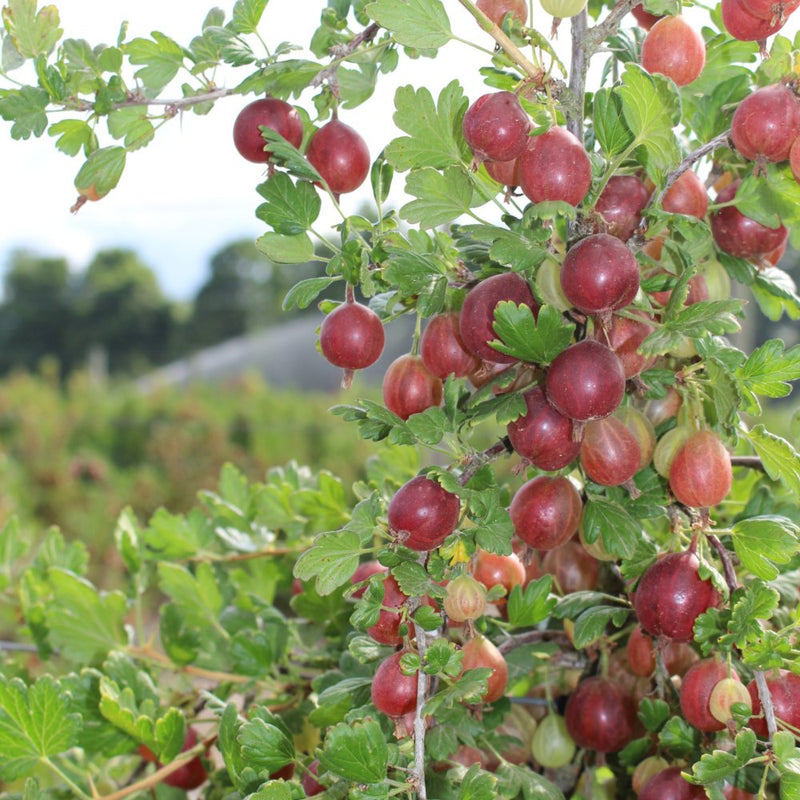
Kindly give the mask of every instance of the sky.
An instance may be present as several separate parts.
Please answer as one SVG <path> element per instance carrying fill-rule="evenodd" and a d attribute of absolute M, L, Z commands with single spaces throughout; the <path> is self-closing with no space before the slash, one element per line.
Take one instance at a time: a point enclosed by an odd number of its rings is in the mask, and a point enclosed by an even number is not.
<path fill-rule="evenodd" d="M 0 267 L 4 267 L 13 248 L 29 248 L 40 254 L 66 256 L 74 269 L 82 269 L 100 248 L 132 247 L 157 274 L 165 295 L 176 300 L 189 300 L 207 277 L 211 255 L 236 238 L 256 238 L 267 229 L 253 214 L 260 200 L 255 190 L 264 177 L 262 166 L 245 161 L 234 149 L 231 132 L 236 115 L 255 95 L 222 98 L 207 117 L 188 113 L 166 124 L 147 147 L 130 154 L 120 185 L 100 202 L 88 203 L 74 216 L 69 210 L 77 196 L 72 182 L 81 162 L 57 151 L 50 136 L 14 142 L 9 135 L 10 123 L 0 120 L 0 161 L 4 185 L 0 210 Z M 213 0 L 184 0 L 179 4 L 158 0 L 104 0 L 55 0 L 66 37 L 85 38 L 93 44 L 115 42 L 122 20 L 129 21 L 129 36 L 146 36 L 157 29 L 185 45 L 198 31 Z M 487 90 L 476 71 L 486 58 L 462 43 L 450 42 L 437 60 L 406 61 L 395 73 L 380 78 L 376 95 L 357 109 L 342 112 L 341 118 L 358 129 L 368 142 L 373 159 L 381 147 L 398 134 L 391 121 L 394 91 L 399 84 L 427 85 L 436 97 L 440 88 L 457 76 L 472 100 Z M 283 39 L 305 44 L 317 24 L 323 0 L 269 0 L 260 31 L 271 47 Z M 445 2 L 454 32 L 482 44 L 491 44 L 457 1 Z M 368 186 L 342 199 L 345 213 L 353 213 L 369 196 Z M 218 85 L 235 85 L 247 71 L 241 69 L 218 75 Z M 234 0 L 217 0 L 229 19 Z M 564 49 L 570 36 L 566 23 L 558 46 Z M 323 211 L 322 228 L 335 222 L 333 214 Z M 537 27 L 547 31 L 551 20 L 542 13 Z"/>
<path fill-rule="evenodd" d="M 117 246 L 132 247 L 157 274 L 165 295 L 177 300 L 190 299 L 207 276 L 210 257 L 225 244 L 239 238 L 256 238 L 267 229 L 253 214 L 260 200 L 255 187 L 265 178 L 262 166 L 245 161 L 234 149 L 231 131 L 237 112 L 256 95 L 224 97 L 208 116 L 188 113 L 161 128 L 149 146 L 130 154 L 120 185 L 100 202 L 86 204 L 75 216 L 68 211 L 76 198 L 73 180 L 81 162 L 57 151 L 49 135 L 17 142 L 9 137 L 10 124 L 0 119 L 0 155 L 4 184 L 0 214 L 0 266 L 4 266 L 12 249 L 23 246 L 41 254 L 66 255 L 74 269 L 82 269 L 98 249 Z M 146 36 L 157 29 L 186 45 L 197 32 L 214 0 L 184 0 L 180 3 L 149 0 L 130 2 L 86 0 L 55 0 L 66 37 L 85 38 L 93 44 L 115 42 L 122 20 L 129 21 L 129 36 Z M 377 96 L 360 108 L 342 113 L 341 118 L 358 129 L 367 140 L 373 158 L 388 141 L 384 128 L 391 123 L 395 87 L 405 83 L 428 84 L 434 93 L 462 71 L 467 48 L 456 43 L 450 45 L 449 73 L 425 58 L 379 83 Z M 286 39 L 304 45 L 316 26 L 323 3 L 318 0 L 271 0 L 262 19 L 262 34 L 271 46 Z M 465 11 L 454 3 L 451 15 L 454 28 L 465 27 L 479 42 L 482 36 Z M 367 187 L 342 199 L 345 212 L 353 212 L 370 196 Z M 248 73 L 240 68 L 217 80 L 220 85 L 234 85 Z M 234 0 L 218 0 L 229 19 Z M 479 95 L 481 83 L 475 78 L 473 97 Z M 336 220 L 328 214 L 328 226 Z"/>

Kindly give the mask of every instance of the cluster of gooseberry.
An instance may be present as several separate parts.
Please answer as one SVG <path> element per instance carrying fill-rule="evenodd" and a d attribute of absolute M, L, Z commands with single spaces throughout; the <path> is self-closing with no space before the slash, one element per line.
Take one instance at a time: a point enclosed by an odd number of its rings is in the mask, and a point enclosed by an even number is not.
<path fill-rule="evenodd" d="M 645 214 L 654 203 L 667 213 L 708 220 L 718 250 L 759 264 L 777 261 L 786 245 L 787 229 L 766 227 L 742 214 L 733 204 L 740 181 L 718 182 L 717 207 L 709 216 L 707 187 L 691 168 L 678 173 L 658 197 L 640 171 L 606 176 L 590 209 L 583 208 L 593 188 L 592 160 L 583 142 L 561 124 L 537 131 L 517 92 L 493 91 L 479 97 L 466 110 L 461 128 L 475 170 L 480 168 L 511 192 L 517 187 L 531 203 L 564 203 L 580 209 L 577 227 L 550 254 L 556 277 L 549 287 L 524 272 L 495 265 L 475 275 L 465 269 L 459 300 L 429 319 L 412 352 L 398 357 L 385 372 L 382 389 L 384 406 L 403 421 L 441 404 L 447 378 L 466 379 L 478 393 L 488 383 L 494 393 L 519 392 L 526 410 L 504 429 L 503 443 L 531 473 L 510 499 L 507 511 L 514 537 L 511 556 L 479 550 L 453 562 L 431 596 L 408 596 L 393 573 L 376 561 L 363 562 L 352 577 L 354 599 L 369 590 L 380 595 L 379 609 L 365 631 L 375 642 L 395 649 L 377 665 L 370 694 L 375 708 L 396 721 L 399 736 L 411 733 L 420 697 L 419 672 L 408 668 L 419 647 L 412 613 L 422 605 L 436 610 L 460 654 L 461 672 L 486 666 L 490 673 L 481 703 L 497 703 L 508 690 L 508 670 L 503 653 L 485 634 L 484 617 L 503 619 L 507 594 L 548 573 L 558 594 L 596 590 L 606 561 L 616 560 L 601 540 L 587 541 L 582 523 L 587 494 L 595 487 L 622 487 L 637 496 L 636 476 L 650 466 L 664 479 L 671 500 L 694 521 L 725 500 L 732 486 L 731 455 L 717 432 L 672 388 L 662 401 L 643 401 L 644 372 L 666 363 L 642 348 L 671 306 L 676 279 L 662 253 L 667 231 L 646 231 Z M 546 770 L 566 766 L 579 748 L 616 754 L 643 732 L 634 710 L 643 696 L 652 692 L 657 668 L 677 686 L 684 719 L 704 734 L 737 729 L 736 716 L 750 710 L 757 735 L 767 735 L 756 682 L 743 684 L 733 663 L 699 656 L 691 646 L 697 617 L 722 603 L 721 593 L 704 571 L 695 536 L 690 546 L 660 556 L 627 591 L 637 622 L 611 669 L 575 678 L 560 709 L 548 698 L 524 756 Z M 427 556 L 471 524 L 468 497 L 446 489 L 432 473 L 418 475 L 401 486 L 387 503 L 386 528 L 392 544 Z M 760 171 L 766 163 L 789 161 L 797 177 L 800 164 L 800 105 L 792 85 L 782 83 L 756 90 L 737 107 L 730 130 L 733 146 Z M 320 329 L 320 350 L 330 363 L 345 370 L 345 380 L 378 360 L 386 343 L 382 318 L 348 288 L 345 301 L 325 316 Z M 637 6 L 635 17 L 646 30 L 641 49 L 641 67 L 682 87 L 699 78 L 707 59 L 704 39 L 680 15 L 653 19 Z M 574 339 L 549 361 L 532 364 L 507 353 L 496 325 L 498 308 L 506 302 L 528 310 L 536 323 L 544 305 L 557 308 L 574 327 Z M 356 188 L 369 170 L 369 155 L 360 136 L 334 118 L 311 136 L 305 154 L 335 195 Z M 244 109 L 236 144 L 251 161 L 270 160 L 259 126 L 268 126 L 300 148 L 304 130 L 289 104 L 267 98 Z M 703 791 L 685 782 L 680 769 L 656 752 L 634 769 L 631 783 L 641 798 L 700 797 Z M 723 267 L 711 260 L 687 282 L 683 306 L 728 296 Z M 794 6 L 772 4 L 768 20 L 745 0 L 722 0 L 738 38 L 759 39 L 742 28 L 742 13 L 761 20 L 753 31 L 783 23 Z M 768 684 L 780 719 L 790 726 L 800 724 L 800 704 L 794 708 L 797 677 L 784 670 Z M 477 7 L 497 25 L 527 22 L 527 4 L 510 0 L 479 0 Z M 676 372 L 696 353 L 689 342 L 666 356 Z M 586 5 L 547 2 L 542 5 L 556 16 L 570 16 Z M 476 755 L 461 751 L 452 757 L 465 763 Z"/>
<path fill-rule="evenodd" d="M 314 131 L 309 140 L 305 151 L 308 161 L 317 171 L 333 195 L 352 192 L 362 184 L 368 173 L 370 165 L 370 157 L 367 145 L 362 136 L 353 128 L 341 122 L 335 114 L 332 119 Z M 300 148 L 304 138 L 304 127 L 297 110 L 287 102 L 276 98 L 267 97 L 252 102 L 240 111 L 234 123 L 233 133 L 234 143 L 240 154 L 249 161 L 266 164 L 273 155 L 262 135 L 262 128 L 267 128 L 281 136 L 294 147 Z"/>

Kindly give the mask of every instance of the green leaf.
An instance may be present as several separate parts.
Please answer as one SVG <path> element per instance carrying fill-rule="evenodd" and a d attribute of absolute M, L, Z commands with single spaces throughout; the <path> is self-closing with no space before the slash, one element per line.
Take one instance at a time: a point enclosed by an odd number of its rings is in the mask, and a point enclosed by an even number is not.
<path fill-rule="evenodd" d="M 185 53 L 179 44 L 169 37 L 157 31 L 152 31 L 152 39 L 136 38 L 125 44 L 125 50 L 132 65 L 144 65 L 134 74 L 147 88 L 157 92 L 161 91 L 177 74 L 183 64 Z"/>
<path fill-rule="evenodd" d="M 417 198 L 406 204 L 400 209 L 400 216 L 411 224 L 421 224 L 423 228 L 433 228 L 452 221 L 470 209 L 473 193 L 471 179 L 462 166 L 449 166 L 442 173 L 431 167 L 414 170 L 407 176 L 405 189 L 407 193 Z"/>
<path fill-rule="evenodd" d="M 69 156 L 75 156 L 82 150 L 87 153 L 96 136 L 91 126 L 83 120 L 71 119 L 65 119 L 51 125 L 48 130 L 48 136 L 57 137 L 56 147 Z"/>
<path fill-rule="evenodd" d="M 305 233 L 318 218 L 321 207 L 321 199 L 313 184 L 307 181 L 299 181 L 295 185 L 286 173 L 276 172 L 271 178 L 258 187 L 258 191 L 267 202 L 256 208 L 256 216 L 271 226 L 276 233 L 291 236 Z"/>
<path fill-rule="evenodd" d="M 527 362 L 543 365 L 548 364 L 569 344 L 574 333 L 574 326 L 565 320 L 555 308 L 545 305 L 540 308 L 536 320 L 531 309 L 527 304 L 517 304 L 512 301 L 501 301 L 495 308 L 494 332 L 500 338 L 489 343 L 498 351 Z"/>
<path fill-rule="evenodd" d="M 295 235 L 285 235 L 277 233 L 267 233 L 256 239 L 256 247 L 272 261 L 279 264 L 297 264 L 306 263 L 313 260 L 315 255 L 313 243 L 306 233 Z"/>
<path fill-rule="evenodd" d="M 767 586 L 759 580 L 751 580 L 743 587 L 735 592 L 731 599 L 732 612 L 728 628 L 730 634 L 724 638 L 733 642 L 738 648 L 744 648 L 750 640 L 759 640 L 762 632 L 761 620 L 769 620 L 780 602 L 780 596 L 777 590 Z"/>
<path fill-rule="evenodd" d="M 234 31 L 241 34 L 247 34 L 257 32 L 260 21 L 267 4 L 268 0 L 238 0 L 234 5 L 231 26 Z"/>
<path fill-rule="evenodd" d="M 800 246 L 800 233 L 797 228 L 800 223 L 800 184 L 794 179 L 789 164 L 767 164 L 766 176 L 756 176 L 752 174 L 745 178 L 737 191 L 735 206 L 744 215 L 770 228 L 776 228 L 782 224 L 790 230 L 790 241 L 793 247 Z"/>
<path fill-rule="evenodd" d="M 46 111 L 49 100 L 47 92 L 39 88 L 27 86 L 17 90 L 8 90 L 0 94 L 0 117 L 13 123 L 11 129 L 12 139 L 28 139 L 32 134 L 38 138 L 46 130 L 48 121 Z"/>
<path fill-rule="evenodd" d="M 147 145 L 153 139 L 155 130 L 153 123 L 148 119 L 146 111 L 139 107 L 132 107 L 113 110 L 108 116 L 107 121 L 109 132 L 116 140 L 123 139 L 127 150 L 131 151 Z"/>
<path fill-rule="evenodd" d="M 11 582 L 16 564 L 28 551 L 28 544 L 21 538 L 18 517 L 11 517 L 0 530 L 0 591 L 4 590 Z"/>
<path fill-rule="evenodd" d="M 785 517 L 773 515 L 768 515 L 741 520 L 735 523 L 731 531 L 735 551 L 743 566 L 756 576 L 768 581 L 777 577 L 780 572 L 776 564 L 787 564 L 794 555 L 800 551 L 800 544 L 798 540 L 800 529 L 793 521 Z"/>
<path fill-rule="evenodd" d="M 430 580 L 427 572 L 423 566 L 417 562 L 405 561 L 392 568 L 391 572 L 404 594 L 409 596 L 420 597 L 426 595 L 430 588 Z"/>
<path fill-rule="evenodd" d="M 116 146 L 110 146 L 93 151 L 81 167 L 74 180 L 75 187 L 81 192 L 93 193 L 99 197 L 103 197 L 117 185 L 125 168 L 127 151 L 124 147 Z"/>
<path fill-rule="evenodd" d="M 53 600 L 48 605 L 45 613 L 53 642 L 60 647 L 63 655 L 78 662 L 91 663 L 104 656 L 112 649 L 126 641 L 124 622 L 128 609 L 126 597 L 119 591 L 102 594 L 88 581 L 66 570 L 52 567 L 47 575 L 53 591 Z"/>
<path fill-rule="evenodd" d="M 143 534 L 143 540 L 153 556 L 164 559 L 180 559 L 189 558 L 212 548 L 215 540 L 213 527 L 209 519 L 198 508 L 185 515 L 172 513 L 161 507 L 155 512 Z"/>
<path fill-rule="evenodd" d="M 647 730 L 652 733 L 660 730 L 670 717 L 670 710 L 669 706 L 665 701 L 658 699 L 651 699 L 646 697 L 641 701 L 638 712 L 638 717 Z"/>
<path fill-rule="evenodd" d="M 629 63 L 625 67 L 621 86 L 614 90 L 621 99 L 623 115 L 628 127 L 635 137 L 634 141 L 644 152 L 644 160 L 647 166 L 657 170 L 666 171 L 677 166 L 682 156 L 672 129 L 680 117 L 680 97 L 672 81 L 660 75 L 651 75 L 638 65 Z"/>
<path fill-rule="evenodd" d="M 491 258 L 501 264 L 507 265 L 517 271 L 533 269 L 539 266 L 544 260 L 548 253 L 546 247 L 528 236 L 528 231 L 523 232 L 511 231 L 500 231 L 492 243 L 489 252 Z"/>
<path fill-rule="evenodd" d="M 687 756 L 695 751 L 700 741 L 700 732 L 680 717 L 671 717 L 661 730 L 658 737 L 660 745 L 676 756 Z"/>
<path fill-rule="evenodd" d="M 247 800 L 292 800 L 293 797 L 291 785 L 286 783 L 281 779 L 278 779 L 269 781 L 261 786 L 256 792 L 247 795 Z"/>
<path fill-rule="evenodd" d="M 526 627 L 535 626 L 550 616 L 557 603 L 557 599 L 550 596 L 552 581 L 552 576 L 546 575 L 538 579 L 531 581 L 526 585 L 524 590 L 519 586 L 514 586 L 509 594 L 507 603 L 508 617 L 510 624 L 517 627 Z"/>
<path fill-rule="evenodd" d="M 187 617 L 181 607 L 174 603 L 167 602 L 162 604 L 159 610 L 159 632 L 162 645 L 165 651 L 172 661 L 179 665 L 191 664 L 198 656 L 202 643 L 202 637 L 196 628 Z"/>
<path fill-rule="evenodd" d="M 79 715 L 69 713 L 69 699 L 55 680 L 45 675 L 29 686 L 17 677 L 9 680 L 0 674 L 0 753 L 0 777 L 7 781 L 13 781 L 33 771 L 41 759 L 55 756 L 75 746 L 81 723 Z"/>
<path fill-rule="evenodd" d="M 573 636 L 574 647 L 581 649 L 599 640 L 603 635 L 608 625 L 612 624 L 617 628 L 623 627 L 630 613 L 630 609 L 602 605 L 590 608 L 582 612 L 575 620 L 575 626 Z"/>
<path fill-rule="evenodd" d="M 493 800 L 497 795 L 496 791 L 497 777 L 490 773 L 483 770 L 479 764 L 472 764 L 467 770 L 463 777 L 459 780 L 459 787 L 458 800 Z"/>
<path fill-rule="evenodd" d="M 442 618 L 434 609 L 427 605 L 423 605 L 414 612 L 413 617 L 414 621 L 426 631 L 433 631 L 439 628 L 442 624 Z"/>
<path fill-rule="evenodd" d="M 294 760 L 295 750 L 292 740 L 282 729 L 258 716 L 250 719 L 241 726 L 238 733 L 238 739 L 241 745 L 241 752 L 247 764 L 252 768 L 270 773 L 275 772 Z"/>
<path fill-rule="evenodd" d="M 406 422 L 408 428 L 420 442 L 432 446 L 439 444 L 447 433 L 453 431 L 443 409 L 439 407 L 432 407 L 423 412 L 412 415 Z"/>
<path fill-rule="evenodd" d="M 634 141 L 634 136 L 626 124 L 622 109 L 621 98 L 609 88 L 601 88 L 594 94 L 593 105 L 594 110 L 593 121 L 594 128 L 599 144 L 607 156 L 614 156 L 623 152 Z"/>
<path fill-rule="evenodd" d="M 376 0 L 364 6 L 366 13 L 382 27 L 392 32 L 394 38 L 399 44 L 416 49 L 436 49 L 447 43 L 452 37 L 449 20 L 441 0 Z"/>
<path fill-rule="evenodd" d="M 316 589 L 322 595 L 329 594 L 337 588 L 347 583 L 358 565 L 360 542 L 359 537 L 354 532 L 344 530 L 320 534 L 309 549 L 303 553 L 295 564 L 294 575 L 301 580 L 316 579 Z"/>
<path fill-rule="evenodd" d="M 745 437 L 750 441 L 760 458 L 766 472 L 774 480 L 778 480 L 796 496 L 800 496 L 800 456 L 788 441 L 770 432 L 762 425 L 757 425 L 749 431 L 744 432 Z"/>
<path fill-rule="evenodd" d="M 604 548 L 608 553 L 626 559 L 632 556 L 635 551 L 637 543 L 642 536 L 641 524 L 619 503 L 601 495 L 589 494 L 585 504 L 582 521 L 584 533 L 588 543 L 594 543 L 600 536 Z"/>
<path fill-rule="evenodd" d="M 3 21 L 17 52 L 27 58 L 34 58 L 39 55 L 47 56 L 52 52 L 64 32 L 59 26 L 59 13 L 56 5 L 46 5 L 37 11 L 37 0 L 8 0 L 8 4 L 2 10 Z"/>
<path fill-rule="evenodd" d="M 223 599 L 213 566 L 205 561 L 198 565 L 194 575 L 183 565 L 166 562 L 160 562 L 157 567 L 160 589 L 180 607 L 189 622 L 201 627 L 216 626 L 223 607 Z"/>
<path fill-rule="evenodd" d="M 326 735 L 324 748 L 318 756 L 322 768 L 353 782 L 371 784 L 385 781 L 389 758 L 389 753 L 380 724 L 375 719 L 351 724 L 342 723 L 330 729 Z"/>
<path fill-rule="evenodd" d="M 303 280 L 296 283 L 289 291 L 284 298 L 282 306 L 283 310 L 291 310 L 295 308 L 303 309 L 308 307 L 325 289 L 340 279 L 337 277 L 318 277 Z"/>
<path fill-rule="evenodd" d="M 468 163 L 470 156 L 461 131 L 461 123 L 468 101 L 458 81 L 454 80 L 444 88 L 435 105 L 430 90 L 424 87 L 416 89 L 412 86 L 398 87 L 395 96 L 395 112 L 393 119 L 396 125 L 408 135 L 394 139 L 385 149 L 386 160 L 397 170 L 405 171 L 411 168 L 433 167 L 440 170 L 452 165 Z"/>
<path fill-rule="evenodd" d="M 736 736 L 735 745 L 735 752 L 716 750 L 702 755 L 700 761 L 695 763 L 692 768 L 692 773 L 697 782 L 701 784 L 709 784 L 721 781 L 734 774 L 748 764 L 750 760 L 756 755 L 757 743 L 756 734 L 750 729 L 744 729 Z"/>
<path fill-rule="evenodd" d="M 800 380 L 800 345 L 796 345 L 786 352 L 783 339 L 771 339 L 751 353 L 744 365 L 736 371 L 736 377 L 743 389 L 750 397 L 758 414 L 761 405 L 751 396 L 757 394 L 774 398 L 787 396 L 791 392 L 792 388 L 789 382 Z"/>

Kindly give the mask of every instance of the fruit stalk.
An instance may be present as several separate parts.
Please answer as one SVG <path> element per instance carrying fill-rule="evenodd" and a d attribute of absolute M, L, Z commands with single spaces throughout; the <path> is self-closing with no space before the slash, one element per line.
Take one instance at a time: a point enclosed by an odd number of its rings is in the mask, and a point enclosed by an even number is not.
<path fill-rule="evenodd" d="M 663 188 L 655 198 L 650 202 L 657 205 L 661 204 L 665 195 L 678 178 L 692 166 L 697 161 L 701 158 L 711 153 L 719 147 L 724 146 L 731 147 L 730 136 L 730 130 L 728 129 L 687 155 L 673 172 L 668 175 Z"/>
<path fill-rule="evenodd" d="M 740 586 L 731 559 L 730 554 L 717 535 L 712 534 L 708 534 L 707 539 L 717 553 L 722 563 L 725 577 L 731 595 Z"/>

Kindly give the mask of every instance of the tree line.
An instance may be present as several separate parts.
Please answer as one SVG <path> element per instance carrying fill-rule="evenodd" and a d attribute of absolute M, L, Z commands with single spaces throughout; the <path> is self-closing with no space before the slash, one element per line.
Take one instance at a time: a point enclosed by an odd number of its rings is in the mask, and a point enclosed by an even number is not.
<path fill-rule="evenodd" d="M 104 355 L 110 373 L 132 375 L 225 340 L 286 319 L 280 305 L 288 289 L 297 279 L 324 273 L 324 264 L 313 262 L 286 270 L 270 262 L 249 239 L 226 243 L 210 260 L 208 277 L 189 302 L 178 303 L 164 295 L 154 271 L 131 249 L 113 248 L 97 252 L 86 267 L 78 271 L 71 269 L 67 259 L 18 250 L 10 254 L 3 280 L 3 296 L 0 305 L 0 375 L 16 369 L 35 370 L 44 358 L 56 358 L 63 375 L 85 366 L 89 352 L 99 349 Z"/>

